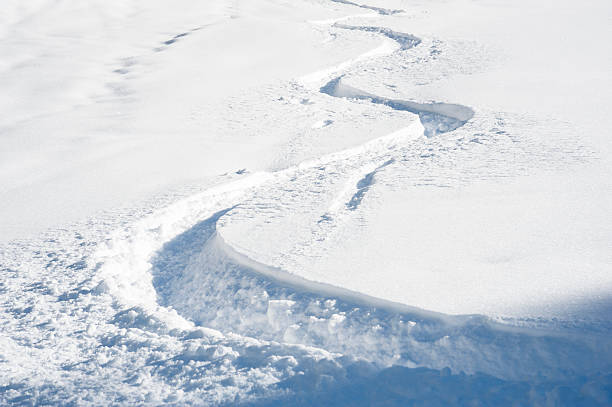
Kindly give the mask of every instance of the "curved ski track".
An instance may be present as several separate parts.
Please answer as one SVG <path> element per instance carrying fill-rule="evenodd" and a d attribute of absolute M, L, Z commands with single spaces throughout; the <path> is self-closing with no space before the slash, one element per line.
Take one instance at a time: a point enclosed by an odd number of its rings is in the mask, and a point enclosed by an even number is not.
<path fill-rule="evenodd" d="M 246 169 L 222 176 L 204 192 L 200 186 L 182 193 L 180 202 L 174 193 L 134 212 L 92 219 L 82 228 L 54 230 L 35 242 L 16 242 L 7 250 L 0 246 L 2 327 L 10 335 L 0 335 L 0 404 L 5 405 L 343 405 L 533 405 L 549 405 L 563 399 L 574 405 L 609 405 L 610 374 L 611 350 L 608 337 L 597 331 L 534 329 L 505 325 L 479 315 L 450 316 L 395 303 L 293 275 L 261 253 L 240 247 L 231 227 L 247 220 L 266 224 L 279 219 L 308 218 L 307 240 L 278 238 L 274 250 L 288 252 L 286 265 L 297 259 L 311 259 L 312 251 L 326 247 L 341 227 L 362 217 L 370 197 L 376 198 L 377 186 L 398 177 L 388 175 L 417 156 L 435 158 L 430 143 L 444 142 L 445 134 L 466 124 L 478 128 L 472 109 L 462 105 L 391 99 L 357 89 L 346 83 L 353 66 L 391 54 L 399 59 L 423 48 L 420 38 L 383 27 L 338 24 L 356 18 L 382 18 L 402 12 L 341 0 L 331 1 L 364 9 L 370 13 L 311 23 L 331 30 L 359 31 L 382 37 L 382 46 L 334 67 L 318 71 L 287 84 L 293 94 L 307 93 L 341 106 L 354 105 L 393 112 L 394 120 L 407 119 L 406 128 L 357 146 L 293 165 L 297 158 L 276 172 L 249 173 Z M 139 69 L 139 56 L 122 59 L 111 75 L 112 98 L 130 96 L 128 79 Z M 158 56 L 194 36 L 204 26 L 180 29 L 148 50 Z M 481 134 L 469 134 L 470 143 L 480 143 Z M 341 121 L 335 117 L 320 124 L 326 126 Z M 458 151 L 449 148 L 444 154 L 454 155 Z"/>
<path fill-rule="evenodd" d="M 243 202 L 263 187 L 274 189 L 286 188 L 290 180 L 306 173 L 314 174 L 328 165 L 344 173 L 348 179 L 355 179 L 337 199 L 337 204 L 321 215 L 318 222 L 323 228 L 358 208 L 379 173 L 394 164 L 396 147 L 423 136 L 433 137 L 458 128 L 472 118 L 474 112 L 466 106 L 441 103 L 421 103 L 383 98 L 351 87 L 342 82 L 342 74 L 329 78 L 352 65 L 348 63 L 312 77 L 330 79 L 319 90 L 329 96 L 365 100 L 418 115 L 422 125 L 414 124 L 404 131 L 377 139 L 355 148 L 332 154 L 277 172 L 245 175 L 233 182 L 221 185 L 178 203 L 114 238 L 98 257 L 99 271 L 98 290 L 112 292 L 127 309 L 116 316 L 118 323 L 149 314 L 176 329 L 193 329 L 193 324 L 277 344 L 295 344 L 312 347 L 366 362 L 371 369 L 381 369 L 394 365 L 440 369 L 449 367 L 455 372 L 485 372 L 508 380 L 541 375 L 551 378 L 561 378 L 574 374 L 588 374 L 580 366 L 600 366 L 598 352 L 608 352 L 600 338 L 580 338 L 543 331 L 523 330 L 500 325 L 482 316 L 447 316 L 381 300 L 333 286 L 306 280 L 279 269 L 255 261 L 227 243 L 217 229 L 217 224 L 240 209 Z M 392 39 L 400 46 L 392 52 L 404 51 L 420 44 L 417 37 L 380 27 L 335 25 L 337 28 L 377 33 Z M 399 12 L 334 0 L 374 10 L 383 15 Z M 375 51 L 364 58 L 376 57 Z"/>

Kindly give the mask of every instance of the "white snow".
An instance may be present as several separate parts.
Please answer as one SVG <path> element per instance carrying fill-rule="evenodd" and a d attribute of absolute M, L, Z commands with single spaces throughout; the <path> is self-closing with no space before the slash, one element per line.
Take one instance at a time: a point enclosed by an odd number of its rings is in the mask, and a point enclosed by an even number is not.
<path fill-rule="evenodd" d="M 526 1 L 299 0 L 200 1 L 28 1 L 7 0 L 0 15 L 0 313 L 0 405 L 379 405 L 611 405 L 612 219 L 611 91 L 610 2 Z"/>

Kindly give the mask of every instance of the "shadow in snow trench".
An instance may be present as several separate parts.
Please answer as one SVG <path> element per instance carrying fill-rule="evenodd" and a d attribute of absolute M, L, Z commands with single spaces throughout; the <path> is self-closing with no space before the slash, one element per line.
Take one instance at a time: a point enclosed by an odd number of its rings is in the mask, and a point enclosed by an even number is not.
<path fill-rule="evenodd" d="M 333 27 L 349 30 L 356 30 L 381 34 L 391 39 L 396 41 L 400 45 L 402 50 L 406 50 L 415 47 L 421 43 L 421 39 L 413 35 L 395 31 L 384 27 L 368 26 L 354 26 L 337 23 L 335 23 Z"/>
<path fill-rule="evenodd" d="M 216 213 L 164 245 L 151 261 L 154 287 L 157 291 L 159 304 L 173 308 L 180 314 L 198 325 L 269 341 L 313 346 L 365 361 L 380 370 L 395 365 L 441 369 L 448 367 L 454 372 L 484 373 L 509 380 L 528 380 L 540 378 L 559 380 L 610 370 L 612 355 L 611 343 L 605 335 L 566 335 L 560 332 L 517 328 L 498 324 L 483 316 L 449 316 L 387 301 L 323 283 L 314 282 L 252 260 L 233 249 L 217 232 L 217 224 L 223 217 L 231 214 L 232 207 Z M 316 380 L 325 380 L 324 374 Z"/>
<path fill-rule="evenodd" d="M 410 368 L 395 366 L 375 372 L 370 371 L 366 367 L 355 364 L 341 377 L 316 378 L 311 375 L 298 375 L 273 387 L 286 388 L 296 392 L 289 396 L 242 404 L 255 407 L 308 406 L 345 406 L 358 407 L 383 406 L 387 407 L 424 406 L 430 407 L 469 406 L 489 406 L 493 407 L 510 406 L 609 406 L 612 402 L 612 374 L 596 374 L 564 381 L 512 381 L 502 380 L 479 372 L 473 375 L 459 374 L 451 374 L 449 369 L 436 370 L 424 368 Z"/>
<path fill-rule="evenodd" d="M 355 6 L 361 8 L 372 10 L 382 15 L 391 15 L 401 13 L 405 12 L 403 11 L 405 10 L 397 9 L 388 9 L 371 6 L 364 4 L 360 4 L 347 0 L 330 0 L 333 2 L 345 4 Z"/>
<path fill-rule="evenodd" d="M 375 182 L 375 175 L 381 170 L 389 165 L 393 164 L 395 161 L 394 159 L 390 159 L 378 167 L 373 171 L 367 174 L 360 180 L 356 183 L 357 190 L 350 200 L 346 205 L 347 209 L 352 210 L 356 210 L 361 203 L 366 193 L 369 189 Z"/>
<path fill-rule="evenodd" d="M 424 136 L 430 137 L 457 129 L 463 125 L 474 116 L 474 111 L 469 107 L 457 104 L 441 103 L 420 103 L 394 99 L 390 99 L 378 96 L 365 92 L 342 83 L 342 75 L 332 80 L 319 89 L 321 92 L 334 97 L 368 100 L 373 103 L 385 105 L 395 110 L 407 111 L 418 115 L 422 124 L 425 129 Z"/>

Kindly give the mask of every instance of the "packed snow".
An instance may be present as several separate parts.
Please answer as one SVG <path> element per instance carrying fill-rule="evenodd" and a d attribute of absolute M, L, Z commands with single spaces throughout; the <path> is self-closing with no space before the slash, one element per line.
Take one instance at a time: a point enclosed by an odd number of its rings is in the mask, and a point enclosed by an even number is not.
<path fill-rule="evenodd" d="M 145 1 L 6 0 L 0 17 L 0 245 L 0 405 L 241 405 L 272 406 L 471 405 L 604 406 L 612 404 L 612 139 L 612 89 L 611 4 L 603 0 L 580 4 L 572 1 L 298 0 Z"/>

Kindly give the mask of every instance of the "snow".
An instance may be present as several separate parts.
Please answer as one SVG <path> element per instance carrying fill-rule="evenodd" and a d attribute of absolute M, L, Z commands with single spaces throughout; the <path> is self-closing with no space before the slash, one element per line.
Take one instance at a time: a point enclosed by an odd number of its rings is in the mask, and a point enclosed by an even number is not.
<path fill-rule="evenodd" d="M 0 405 L 611 405 L 612 374 L 611 308 L 612 169 L 609 115 L 612 61 L 610 3 L 598 0 L 585 7 L 570 1 L 517 2 L 372 0 L 365 3 L 341 0 L 177 2 L 131 0 L 120 3 L 39 0 L 26 3 L 10 0 L 0 16 L 0 107 L 0 385 Z"/>

